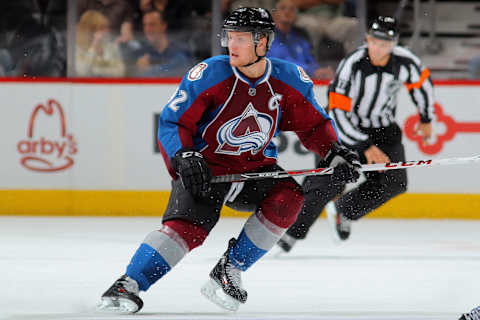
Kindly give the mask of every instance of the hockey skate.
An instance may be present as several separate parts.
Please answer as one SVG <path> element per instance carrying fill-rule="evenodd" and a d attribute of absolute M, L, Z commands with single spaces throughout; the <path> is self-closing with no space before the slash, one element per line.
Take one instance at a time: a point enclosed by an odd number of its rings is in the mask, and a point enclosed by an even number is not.
<path fill-rule="evenodd" d="M 286 233 L 278 240 L 277 245 L 281 248 L 283 253 L 287 253 L 291 251 L 292 248 L 295 244 L 297 240 L 297 239 L 293 237 Z"/>
<path fill-rule="evenodd" d="M 229 242 L 228 248 L 219 261 L 210 273 L 210 279 L 201 289 L 201 293 L 208 299 L 219 306 L 229 311 L 237 311 L 240 303 L 245 303 L 247 299 L 247 292 L 242 288 L 241 279 L 241 271 L 234 266 L 230 260 L 229 255 L 230 250 L 236 243 L 236 239 L 232 238 Z"/>
<path fill-rule="evenodd" d="M 339 243 L 348 239 L 350 235 L 351 231 L 351 221 L 345 217 L 340 213 L 337 210 L 334 202 L 330 200 L 327 204 L 325 208 L 327 214 L 327 218 L 330 225 L 331 233 L 335 241 L 335 242 Z"/>
<path fill-rule="evenodd" d="M 480 307 L 477 307 L 468 313 L 464 313 L 459 319 L 460 320 L 480 320 Z"/>
<path fill-rule="evenodd" d="M 143 306 L 143 302 L 139 296 L 139 290 L 137 282 L 126 275 L 123 275 L 122 277 L 115 281 L 113 285 L 101 296 L 101 303 L 96 307 L 100 311 L 126 313 L 134 313 L 139 311 Z"/>

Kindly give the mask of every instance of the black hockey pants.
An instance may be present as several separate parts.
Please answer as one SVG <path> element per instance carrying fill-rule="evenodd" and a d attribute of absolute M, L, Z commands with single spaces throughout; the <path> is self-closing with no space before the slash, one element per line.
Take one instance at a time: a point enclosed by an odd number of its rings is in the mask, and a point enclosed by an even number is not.
<path fill-rule="evenodd" d="M 351 220 L 357 220 L 385 203 L 392 198 L 406 191 L 407 185 L 407 175 L 404 169 L 379 172 L 365 172 L 366 180 L 350 191 L 340 196 L 336 203 L 338 211 Z M 310 228 L 319 216 L 327 203 L 343 192 L 345 185 L 341 184 L 333 185 L 329 176 L 311 176 L 306 178 L 303 184 L 304 192 L 304 204 L 300 213 L 295 223 L 288 229 L 287 233 L 293 237 L 299 239 L 305 238 Z M 405 154 L 401 139 L 401 129 L 395 124 L 388 127 L 373 129 L 362 129 L 365 133 L 369 134 L 370 140 L 378 147 L 387 154 L 392 162 L 405 161 Z M 366 159 L 363 152 L 359 152 L 362 163 L 366 163 Z"/>

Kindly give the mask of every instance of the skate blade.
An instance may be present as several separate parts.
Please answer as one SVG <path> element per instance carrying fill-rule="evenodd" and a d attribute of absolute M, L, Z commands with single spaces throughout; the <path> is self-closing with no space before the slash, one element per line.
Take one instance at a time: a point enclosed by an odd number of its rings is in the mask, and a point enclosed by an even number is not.
<path fill-rule="evenodd" d="M 330 233 L 335 244 L 340 245 L 343 241 L 338 234 L 336 230 L 336 223 L 337 211 L 336 209 L 333 201 L 329 201 L 325 206 L 325 210 L 327 215 L 327 219 L 330 227 Z"/>
<path fill-rule="evenodd" d="M 111 313 L 130 314 L 134 313 L 138 311 L 138 306 L 133 302 L 127 299 L 121 298 L 102 297 L 100 302 L 97 306 L 97 311 L 100 312 Z"/>
<path fill-rule="evenodd" d="M 235 312 L 238 310 L 240 302 L 235 299 L 224 293 L 222 288 L 212 279 L 210 279 L 202 286 L 201 291 L 202 295 L 215 304 L 224 309 L 231 312 Z"/>

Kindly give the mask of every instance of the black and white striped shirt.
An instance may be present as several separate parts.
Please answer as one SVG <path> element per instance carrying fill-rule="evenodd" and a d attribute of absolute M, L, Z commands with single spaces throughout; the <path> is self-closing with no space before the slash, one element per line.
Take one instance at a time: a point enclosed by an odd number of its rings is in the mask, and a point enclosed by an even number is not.
<path fill-rule="evenodd" d="M 407 49 L 399 46 L 394 47 L 387 65 L 382 67 L 373 66 L 369 61 L 367 45 L 360 47 L 342 60 L 337 69 L 335 78 L 329 85 L 329 106 L 330 114 L 335 120 L 342 141 L 349 145 L 356 145 L 368 142 L 368 135 L 362 132 L 361 128 L 373 128 L 386 127 L 395 122 L 395 116 L 398 92 L 402 84 L 405 84 L 414 103 L 418 108 L 422 122 L 430 122 L 433 118 L 433 86 L 428 70 L 416 55 Z"/>

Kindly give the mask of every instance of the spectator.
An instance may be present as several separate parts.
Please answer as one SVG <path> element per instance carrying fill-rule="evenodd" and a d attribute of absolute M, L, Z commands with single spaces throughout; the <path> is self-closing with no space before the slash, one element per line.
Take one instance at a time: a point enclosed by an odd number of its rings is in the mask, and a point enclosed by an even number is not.
<path fill-rule="evenodd" d="M 76 45 L 76 76 L 99 76 L 120 77 L 125 75 L 125 67 L 118 47 L 113 41 L 109 29 L 109 21 L 101 12 L 94 10 L 88 10 L 83 13 L 77 26 Z"/>
<path fill-rule="evenodd" d="M 168 25 L 161 12 L 154 10 L 143 15 L 143 28 L 145 39 L 140 40 L 140 47 L 136 49 L 124 44 L 121 46 L 125 59 L 129 65 L 129 74 L 134 76 L 153 77 L 172 77 L 181 76 L 189 67 L 192 62 L 191 53 L 176 42 L 170 40 L 167 31 Z"/>
<path fill-rule="evenodd" d="M 211 0 L 197 0 L 193 1 L 187 0 L 177 0 L 173 1 L 163 0 L 136 0 L 138 9 L 140 14 L 135 21 L 135 29 L 140 31 L 143 27 L 143 23 L 142 19 L 144 14 L 150 11 L 159 11 L 163 13 L 163 19 L 168 23 L 168 33 L 169 39 L 176 42 L 185 44 L 198 61 L 208 58 L 211 54 L 211 29 L 212 25 L 211 8 Z"/>
<path fill-rule="evenodd" d="M 297 16 L 297 9 L 291 0 L 279 0 L 276 5 L 273 16 L 276 25 L 275 36 L 273 43 L 268 55 L 270 57 L 280 58 L 294 63 L 302 67 L 312 79 L 316 79 L 333 78 L 333 69 L 329 67 L 321 68 L 311 53 L 311 47 L 304 30 L 294 26 Z"/>
<path fill-rule="evenodd" d="M 472 79 L 480 79 L 480 56 L 476 56 L 471 59 L 469 69 L 470 75 Z"/>
<path fill-rule="evenodd" d="M 19 0 L 17 1 L 3 1 L 1 11 L 4 15 L 0 25 L 1 33 L 0 46 L 3 50 L 2 57 L 2 63 L 5 75 L 16 76 L 65 76 L 66 70 L 66 42 L 65 38 L 66 24 L 66 12 L 64 0 Z"/>
<path fill-rule="evenodd" d="M 359 45 L 357 36 L 358 22 L 357 18 L 343 16 L 343 4 L 346 0 L 292 0 L 300 11 L 298 15 L 297 25 L 307 30 L 312 40 L 314 55 L 318 60 L 326 50 L 322 46 L 322 40 L 333 40 L 340 43 L 343 48 L 343 52 L 342 56 L 333 58 L 341 59 L 346 54 L 350 53 Z"/>
<path fill-rule="evenodd" d="M 134 16 L 134 11 L 132 7 L 127 0 L 77 0 L 77 13 L 79 17 L 88 10 L 94 10 L 98 11 L 108 18 L 110 25 L 110 29 L 112 33 L 116 36 L 120 34 L 121 29 L 124 22 L 128 22 L 132 27 L 132 23 Z"/>
<path fill-rule="evenodd" d="M 34 77 L 43 76 L 58 77 L 65 76 L 66 66 L 65 49 L 60 43 L 53 29 L 48 25 L 42 24 L 31 16 L 26 16 L 14 31 L 12 40 L 8 45 L 15 69 L 11 72 L 11 76 Z"/>
<path fill-rule="evenodd" d="M 9 51 L 5 48 L 1 48 L 0 51 L 0 77 L 4 77 L 9 75 L 13 69 L 13 61 Z"/>

